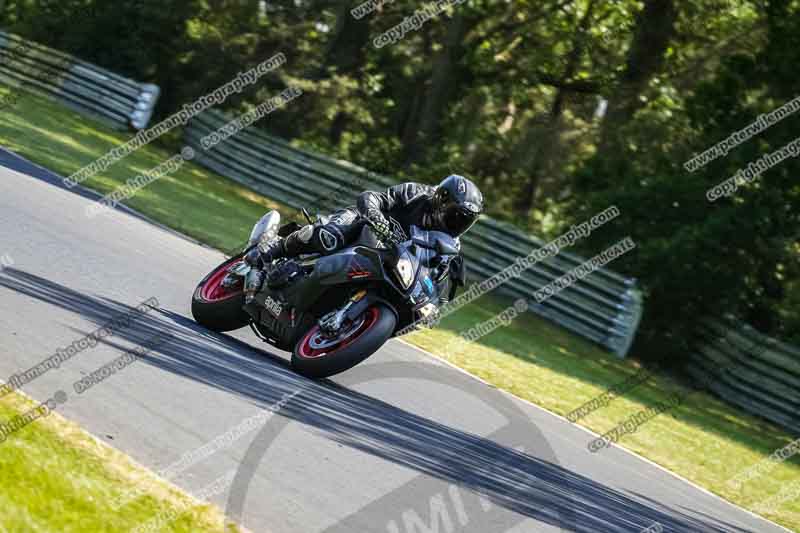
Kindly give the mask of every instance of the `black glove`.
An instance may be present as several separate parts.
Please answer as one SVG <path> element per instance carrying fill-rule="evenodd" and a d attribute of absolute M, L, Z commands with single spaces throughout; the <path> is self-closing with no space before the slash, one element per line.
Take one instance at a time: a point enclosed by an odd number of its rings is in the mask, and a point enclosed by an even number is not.
<path fill-rule="evenodd" d="M 368 223 L 379 238 L 386 241 L 393 242 L 393 232 L 390 223 L 383 214 L 383 213 L 378 210 L 372 210 L 367 213 L 366 219 Z"/>

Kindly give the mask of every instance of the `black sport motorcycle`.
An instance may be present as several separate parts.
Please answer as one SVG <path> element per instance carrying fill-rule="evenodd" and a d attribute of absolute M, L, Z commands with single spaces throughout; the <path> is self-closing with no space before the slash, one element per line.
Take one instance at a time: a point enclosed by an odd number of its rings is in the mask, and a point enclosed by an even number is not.
<path fill-rule="evenodd" d="M 254 227 L 246 248 L 217 267 L 198 284 L 192 299 L 192 314 L 199 324 L 218 332 L 230 331 L 249 325 L 258 337 L 279 349 L 292 352 L 291 365 L 296 371 L 309 377 L 322 378 L 342 372 L 360 363 L 375 352 L 392 336 L 415 329 L 420 324 L 435 317 L 444 303 L 453 297 L 456 287 L 464 283 L 463 261 L 456 241 L 448 234 L 411 226 L 409 236 L 395 220 L 389 219 L 391 231 L 380 233 L 365 219 L 359 236 L 351 246 L 329 255 L 305 255 L 295 259 L 279 259 L 261 269 L 252 268 L 242 258 L 255 246 L 265 249 L 274 239 L 285 236 L 301 226 L 293 222 L 280 227 L 280 213 L 271 210 Z M 326 223 L 325 217 L 318 217 L 317 224 Z M 308 221 L 312 222 L 307 212 L 302 210 Z"/>

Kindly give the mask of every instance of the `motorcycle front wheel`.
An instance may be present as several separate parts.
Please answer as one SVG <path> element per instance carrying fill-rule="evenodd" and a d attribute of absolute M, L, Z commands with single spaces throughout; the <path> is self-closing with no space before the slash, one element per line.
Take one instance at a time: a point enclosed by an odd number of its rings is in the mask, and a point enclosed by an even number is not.
<path fill-rule="evenodd" d="M 234 287 L 226 287 L 222 283 L 230 268 L 243 261 L 242 253 L 225 261 L 209 273 L 198 285 L 193 293 L 191 310 L 196 322 L 209 329 L 218 332 L 231 331 L 246 326 L 249 322 L 249 316 L 242 308 L 244 301 L 243 282 L 239 281 Z"/>
<path fill-rule="evenodd" d="M 317 323 L 298 341 L 293 351 L 292 360 L 292 368 L 302 375 L 317 379 L 328 377 L 342 372 L 358 364 L 376 352 L 392 335 L 396 326 L 396 317 L 393 311 L 384 304 L 379 303 L 369 307 L 364 313 L 344 330 L 339 336 L 332 338 L 323 335 Z"/>

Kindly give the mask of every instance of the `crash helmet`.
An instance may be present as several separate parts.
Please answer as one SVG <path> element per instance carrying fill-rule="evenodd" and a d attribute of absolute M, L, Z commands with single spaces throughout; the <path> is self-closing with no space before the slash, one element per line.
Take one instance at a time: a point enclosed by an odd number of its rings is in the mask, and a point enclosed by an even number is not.
<path fill-rule="evenodd" d="M 434 218 L 445 231 L 454 237 L 464 234 L 478 219 L 483 210 L 483 195 L 475 184 L 463 176 L 454 174 L 447 177 L 436 187 L 433 199 L 433 210 Z"/>

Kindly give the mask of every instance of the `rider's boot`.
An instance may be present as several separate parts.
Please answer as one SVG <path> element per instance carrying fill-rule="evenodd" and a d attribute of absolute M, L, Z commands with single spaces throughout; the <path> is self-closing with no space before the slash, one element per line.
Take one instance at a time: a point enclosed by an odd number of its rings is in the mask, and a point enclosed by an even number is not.
<path fill-rule="evenodd" d="M 253 301 L 256 294 L 262 287 L 265 277 L 264 267 L 280 257 L 285 256 L 285 251 L 283 245 L 283 240 L 278 239 L 269 244 L 263 249 L 257 245 L 244 256 L 244 262 L 252 267 L 245 277 L 244 286 L 245 303 L 247 304 Z"/>
<path fill-rule="evenodd" d="M 259 246 L 254 248 L 245 255 L 244 259 L 246 263 L 253 267 L 246 277 L 244 290 L 246 303 L 251 302 L 263 284 L 265 277 L 264 267 L 270 265 L 275 261 L 282 258 L 295 257 L 301 254 L 315 252 L 315 247 L 310 242 L 310 237 L 313 233 L 313 227 L 309 225 L 290 234 L 286 238 L 275 240 L 263 247 Z M 278 276 L 280 272 L 269 271 Z"/>
<path fill-rule="evenodd" d="M 284 239 L 273 243 L 266 254 L 261 257 L 267 256 L 272 260 L 285 257 L 291 258 L 304 254 L 317 253 L 319 250 L 313 239 L 314 233 L 314 227 L 311 225 L 307 225 L 287 235 Z"/>
<path fill-rule="evenodd" d="M 261 264 L 257 265 L 258 267 L 269 265 L 276 260 L 287 256 L 287 251 L 285 247 L 285 239 L 278 239 L 263 247 L 258 247 L 251 252 L 260 260 Z"/>

